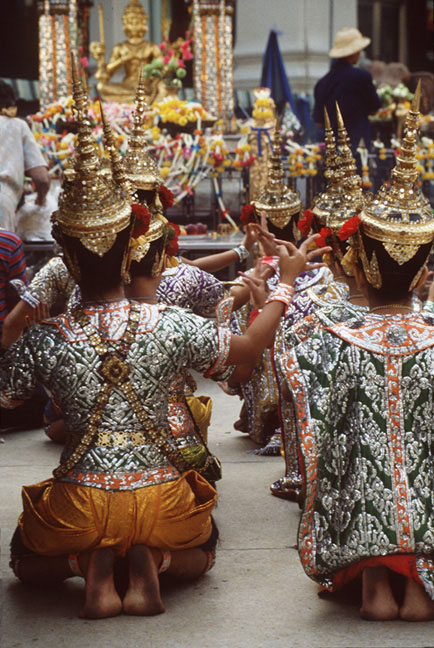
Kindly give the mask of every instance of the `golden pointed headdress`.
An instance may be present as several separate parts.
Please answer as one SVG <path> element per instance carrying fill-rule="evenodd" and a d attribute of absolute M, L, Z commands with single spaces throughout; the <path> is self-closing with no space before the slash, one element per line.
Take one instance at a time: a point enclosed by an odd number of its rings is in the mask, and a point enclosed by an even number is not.
<path fill-rule="evenodd" d="M 290 221 L 292 217 L 300 213 L 302 206 L 299 195 L 283 183 L 284 176 L 280 151 L 281 140 L 279 125 L 277 121 L 273 141 L 273 152 L 271 157 L 267 183 L 264 189 L 257 200 L 251 201 L 258 216 L 264 211 L 268 220 L 279 229 L 283 229 Z"/>
<path fill-rule="evenodd" d="M 114 135 L 112 130 L 106 118 L 101 100 L 99 103 L 104 135 L 105 144 L 110 156 L 110 164 L 112 177 L 118 184 L 122 186 L 127 194 L 133 194 L 133 189 L 127 177 L 125 166 L 121 156 L 116 147 Z"/>
<path fill-rule="evenodd" d="M 333 130 L 331 127 L 329 116 L 326 108 L 324 106 L 325 136 L 325 150 L 324 163 L 325 167 L 324 174 L 327 183 L 325 191 L 315 196 L 312 202 L 312 210 L 320 225 L 323 226 L 329 226 L 329 220 L 335 212 L 343 209 L 345 204 L 344 197 L 344 192 L 341 185 L 343 174 L 342 160 L 337 151 Z"/>
<path fill-rule="evenodd" d="M 352 154 L 350 146 L 350 141 L 339 106 L 338 102 L 336 102 L 337 135 L 338 139 L 338 144 L 340 151 L 340 157 L 342 168 L 342 173 L 341 186 L 350 201 L 357 204 L 362 208 L 365 196 L 362 190 L 362 182 L 361 178 L 358 174 L 355 160 Z"/>
<path fill-rule="evenodd" d="M 147 14 L 144 8 L 138 0 L 130 0 L 130 4 L 127 4 L 122 15 L 122 19 L 129 18 L 130 16 L 134 16 L 140 20 L 147 19 Z"/>
<path fill-rule="evenodd" d="M 125 158 L 125 164 L 127 171 L 127 177 L 135 189 L 152 190 L 156 189 L 162 182 L 156 161 L 149 151 L 143 126 L 145 115 L 148 108 L 146 101 L 145 86 L 142 71 L 140 71 L 135 101 L 136 105 L 136 109 L 133 115 L 133 124 L 132 133 L 129 139 L 127 152 Z"/>
<path fill-rule="evenodd" d="M 418 176 L 416 154 L 416 141 L 418 129 L 420 94 L 420 83 L 419 81 L 412 104 L 405 121 L 403 138 L 400 151 L 397 156 L 396 164 L 391 173 L 390 186 L 383 185 L 377 193 L 370 205 L 365 208 L 360 215 L 362 222 L 362 230 L 365 235 L 381 242 L 386 251 L 395 262 L 401 265 L 413 258 L 421 245 L 427 244 L 434 241 L 434 218 L 428 201 L 417 184 Z"/>
<path fill-rule="evenodd" d="M 72 63 L 73 93 L 78 129 L 74 170 L 65 181 L 59 197 L 59 207 L 52 217 L 53 222 L 58 224 L 64 234 L 79 239 L 83 245 L 93 253 L 103 256 L 112 246 L 118 233 L 130 225 L 131 211 L 129 196 L 120 185 L 111 179 L 103 177 L 100 173 L 100 162 L 88 115 L 88 99 L 80 81 L 74 59 Z"/>
<path fill-rule="evenodd" d="M 336 101 L 336 114 L 338 129 L 338 142 L 340 155 L 336 155 L 336 164 L 338 168 L 336 177 L 339 184 L 340 195 L 334 204 L 330 205 L 330 210 L 326 222 L 333 235 L 337 236 L 340 229 L 351 218 L 359 214 L 362 209 L 372 201 L 372 193 L 363 190 L 361 178 L 358 174 L 356 164 L 350 148 L 350 142 L 338 103 Z M 336 247 L 337 256 L 340 260 L 342 257 L 342 249 L 347 246 L 341 245 L 339 249 Z"/>

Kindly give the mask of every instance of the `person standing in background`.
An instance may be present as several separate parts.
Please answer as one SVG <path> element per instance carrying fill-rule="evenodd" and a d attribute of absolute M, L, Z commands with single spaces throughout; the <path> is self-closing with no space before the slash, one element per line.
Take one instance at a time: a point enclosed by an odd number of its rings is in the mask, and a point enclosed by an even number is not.
<path fill-rule="evenodd" d="M 335 115 L 337 101 L 340 108 L 351 142 L 352 151 L 354 155 L 362 138 L 369 151 L 371 142 L 371 125 L 367 116 L 374 113 L 383 105 L 373 83 L 371 74 L 366 70 L 355 67 L 359 60 L 361 51 L 370 44 L 370 39 L 363 36 L 359 30 L 353 27 L 344 27 L 337 32 L 334 44 L 328 55 L 332 58 L 331 68 L 329 72 L 317 82 L 314 91 L 314 105 L 313 118 L 318 128 L 324 130 L 324 108 L 325 106 L 331 118 L 333 128 L 336 133 L 337 127 Z"/>
<path fill-rule="evenodd" d="M 7 286 L 9 281 L 13 279 L 18 279 L 27 284 L 27 272 L 25 259 L 23 251 L 21 239 L 15 234 L 6 230 L 0 229 L 0 335 L 2 330 L 3 322 L 9 310 L 7 302 Z"/>
<path fill-rule="evenodd" d="M 24 176 L 27 175 L 31 178 L 35 185 L 37 196 L 36 204 L 43 205 L 50 185 L 50 180 L 46 162 L 28 126 L 22 119 L 16 118 L 16 99 L 12 87 L 0 79 L 0 227 L 10 231 L 15 231 L 15 213 L 22 196 L 24 188 Z"/>

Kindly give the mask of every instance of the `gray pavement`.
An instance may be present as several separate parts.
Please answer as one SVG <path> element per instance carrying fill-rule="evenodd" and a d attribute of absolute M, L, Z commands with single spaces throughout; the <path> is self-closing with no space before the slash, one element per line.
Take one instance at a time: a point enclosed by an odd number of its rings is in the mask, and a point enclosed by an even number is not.
<path fill-rule="evenodd" d="M 41 430 L 4 434 L 5 443 L 0 446 L 0 497 L 2 600 L 1 648 L 26 648 L 40 646 L 47 648 L 304 648 L 361 648 L 394 647 L 417 648 L 434 646 L 434 623 L 410 624 L 402 622 L 370 623 L 359 620 L 357 601 L 325 600 L 317 598 L 317 586 L 304 575 L 295 549 L 298 509 L 296 505 L 272 497 L 268 489 L 271 482 L 281 476 L 284 461 L 277 457 L 257 457 L 246 452 L 254 446 L 245 436 L 233 430 L 233 422 L 237 417 L 240 405 L 238 398 L 225 395 L 213 382 L 201 380 L 198 392 L 210 394 L 214 402 L 210 439 L 210 447 L 223 461 L 224 479 L 218 484 L 219 502 L 215 515 L 221 535 L 216 567 L 195 584 L 165 586 L 162 593 L 167 612 L 157 617 L 147 618 L 121 616 L 99 621 L 87 621 L 77 618 L 83 599 L 83 581 L 75 577 L 53 590 L 33 590 L 24 588 L 14 577 L 8 566 L 8 545 L 21 507 L 20 486 L 48 478 L 58 459 L 59 449 L 48 441 Z"/>

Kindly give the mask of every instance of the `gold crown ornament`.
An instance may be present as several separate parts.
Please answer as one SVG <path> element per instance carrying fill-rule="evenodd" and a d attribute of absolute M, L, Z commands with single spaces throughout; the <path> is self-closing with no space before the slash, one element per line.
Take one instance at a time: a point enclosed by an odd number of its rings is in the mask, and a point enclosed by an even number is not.
<path fill-rule="evenodd" d="M 396 164 L 391 173 L 390 185 L 383 185 L 368 206 L 364 208 L 360 215 L 362 222 L 361 228 L 364 235 L 381 242 L 385 250 L 397 264 L 402 265 L 412 259 L 422 245 L 434 242 L 434 217 L 429 203 L 417 185 L 418 177 L 416 154 L 416 141 L 419 124 L 420 85 L 419 81 L 411 107 L 407 115 L 404 126 L 404 135 L 397 158 Z M 375 287 L 381 287 L 381 277 L 375 252 L 369 262 L 363 246 L 363 240 L 359 233 L 358 241 L 360 249 L 360 254 L 368 281 Z M 413 288 L 419 277 L 415 277 L 415 281 L 409 289 Z"/>
<path fill-rule="evenodd" d="M 338 127 L 338 143 L 341 154 L 336 156 L 336 164 L 340 166 L 334 180 L 339 183 L 340 195 L 336 200 L 335 204 L 330 205 L 330 210 L 326 219 L 326 225 L 331 230 L 332 236 L 342 241 L 338 235 L 343 225 L 358 216 L 361 210 L 372 201 L 372 193 L 363 190 L 361 178 L 357 172 L 356 164 L 349 145 L 350 142 L 338 103 L 336 101 L 336 112 Z M 351 243 L 344 244 L 334 243 L 334 252 L 341 263 L 346 275 L 352 276 L 352 271 L 350 264 L 341 262 L 344 258 L 344 248 Z"/>
<path fill-rule="evenodd" d="M 78 128 L 74 169 L 65 180 L 59 198 L 58 210 L 52 216 L 53 223 L 58 225 L 64 234 L 79 239 L 86 248 L 101 257 L 110 250 L 119 232 L 129 226 L 131 217 L 130 197 L 123 187 L 112 179 L 104 177 L 100 174 L 101 165 L 87 110 L 88 100 L 81 83 L 74 60 L 72 64 L 73 94 Z"/>
<path fill-rule="evenodd" d="M 125 166 L 121 156 L 116 147 L 114 135 L 112 130 L 106 118 L 103 107 L 102 102 L 99 101 L 100 110 L 103 127 L 104 138 L 106 147 L 109 153 L 110 159 L 111 174 L 116 183 L 123 187 L 126 193 L 132 196 L 134 189 L 129 181 L 127 177 Z"/>
<path fill-rule="evenodd" d="M 130 4 L 127 4 L 124 10 L 122 17 L 123 20 L 133 17 L 142 20 L 147 20 L 148 16 L 143 6 L 139 2 L 138 0 L 130 0 Z"/>
<path fill-rule="evenodd" d="M 358 174 L 356 164 L 350 148 L 350 141 L 338 103 L 336 101 L 337 134 L 342 168 L 342 176 L 341 185 L 347 199 L 355 203 L 361 208 L 366 200 L 372 195 L 362 192 L 362 179 Z"/>
<path fill-rule="evenodd" d="M 338 210 L 342 210 L 345 206 L 343 189 L 341 185 L 344 173 L 341 158 L 337 151 L 333 130 L 331 127 L 329 116 L 326 108 L 324 106 L 325 137 L 324 176 L 326 179 L 326 187 L 325 191 L 315 196 L 312 201 L 312 211 L 321 226 L 329 226 L 328 222 L 331 216 Z"/>
<path fill-rule="evenodd" d="M 125 164 L 128 179 L 136 189 L 151 190 L 158 188 L 162 180 L 157 164 L 151 153 L 147 150 L 148 148 L 145 133 L 143 127 L 145 115 L 148 108 L 146 101 L 145 87 L 142 70 L 140 71 L 135 101 L 136 105 L 136 109 L 132 119 L 133 123 L 132 133 L 129 139 L 128 145 L 128 149 L 125 156 Z"/>
<path fill-rule="evenodd" d="M 300 213 L 302 204 L 298 193 L 294 192 L 287 186 L 283 182 L 284 176 L 280 151 L 281 142 L 279 125 L 277 121 L 273 139 L 273 152 L 271 156 L 267 184 L 257 200 L 251 201 L 254 207 L 257 215 L 260 219 L 261 212 L 265 212 L 267 219 L 278 228 L 282 229 L 290 222 L 291 218 Z"/>

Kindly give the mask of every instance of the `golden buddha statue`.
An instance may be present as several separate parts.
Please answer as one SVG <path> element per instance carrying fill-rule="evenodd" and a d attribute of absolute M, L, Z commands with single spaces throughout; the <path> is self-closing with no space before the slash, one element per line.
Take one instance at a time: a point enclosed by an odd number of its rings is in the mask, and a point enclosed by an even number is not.
<path fill-rule="evenodd" d="M 152 62 L 156 58 L 161 58 L 161 51 L 157 45 L 144 39 L 148 29 L 148 17 L 143 7 L 138 0 L 130 0 L 130 4 L 126 6 L 122 17 L 124 32 L 128 39 L 114 46 L 108 63 L 105 62 L 106 49 L 105 45 L 102 7 L 99 5 L 100 33 L 100 42 L 95 41 L 90 44 L 90 52 L 97 62 L 98 67 L 94 77 L 98 80 L 97 89 L 104 100 L 115 101 L 123 103 L 130 102 L 134 100 L 140 69 L 145 65 Z M 165 84 L 158 78 L 145 79 L 145 89 L 148 102 L 158 101 L 166 96 Z M 124 79 L 120 82 L 110 82 L 110 78 L 122 66 L 125 70 Z"/>

